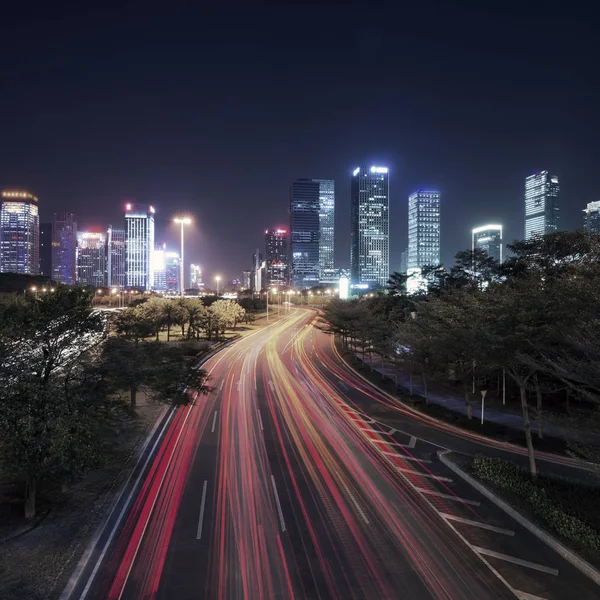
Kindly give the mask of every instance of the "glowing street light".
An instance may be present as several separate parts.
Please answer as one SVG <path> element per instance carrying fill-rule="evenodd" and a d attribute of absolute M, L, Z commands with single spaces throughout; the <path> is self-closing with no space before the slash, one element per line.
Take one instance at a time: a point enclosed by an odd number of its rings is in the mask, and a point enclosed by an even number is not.
<path fill-rule="evenodd" d="M 219 295 L 219 286 L 221 278 L 221 276 L 217 275 L 218 276 L 215 276 L 216 284 L 217 298 Z"/>
<path fill-rule="evenodd" d="M 180 294 L 182 298 L 184 295 L 184 231 L 184 225 L 188 225 L 192 223 L 191 218 L 187 217 L 176 217 L 173 222 L 180 224 L 181 228 L 181 245 L 180 268 Z"/>

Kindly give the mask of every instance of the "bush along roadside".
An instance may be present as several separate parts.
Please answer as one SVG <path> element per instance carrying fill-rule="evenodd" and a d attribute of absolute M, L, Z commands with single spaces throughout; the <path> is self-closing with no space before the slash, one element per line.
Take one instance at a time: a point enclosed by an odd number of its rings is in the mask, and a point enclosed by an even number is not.
<path fill-rule="evenodd" d="M 511 463 L 500 459 L 490 458 L 479 455 L 472 460 L 471 473 L 488 484 L 508 500 L 507 495 L 517 499 L 520 506 L 533 513 L 536 519 L 564 539 L 569 540 L 579 549 L 585 549 L 585 553 L 597 563 L 600 558 L 600 517 L 596 509 L 600 504 L 600 489 L 549 476 L 539 477 L 537 483 L 532 482 L 527 472 Z"/>

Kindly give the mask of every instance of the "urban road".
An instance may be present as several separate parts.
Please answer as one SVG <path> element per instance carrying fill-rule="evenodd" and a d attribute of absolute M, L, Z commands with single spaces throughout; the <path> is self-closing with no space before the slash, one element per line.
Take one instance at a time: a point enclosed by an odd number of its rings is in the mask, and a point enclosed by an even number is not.
<path fill-rule="evenodd" d="M 399 406 L 347 367 L 335 350 L 332 338 L 313 326 L 315 312 L 292 309 L 276 322 L 240 340 L 210 358 L 203 366 L 210 375 L 208 395 L 191 390 L 191 404 L 170 409 L 158 425 L 137 468 L 91 552 L 86 557 L 62 598 L 109 599 L 388 599 L 594 599 L 600 597 L 599 587 L 455 475 L 436 458 L 439 447 L 475 452 L 481 449 L 523 460 L 521 453 L 425 419 Z M 375 403 L 395 408 L 394 428 L 369 418 L 360 409 Z M 568 461 L 548 461 L 541 468 L 569 468 Z"/>

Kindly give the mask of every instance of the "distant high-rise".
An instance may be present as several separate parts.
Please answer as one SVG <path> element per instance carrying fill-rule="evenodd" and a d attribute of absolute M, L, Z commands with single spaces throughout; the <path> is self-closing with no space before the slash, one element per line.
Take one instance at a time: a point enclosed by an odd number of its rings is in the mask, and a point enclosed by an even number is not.
<path fill-rule="evenodd" d="M 401 253 L 400 264 L 400 273 L 406 273 L 408 268 L 408 249 L 406 249 Z"/>
<path fill-rule="evenodd" d="M 335 229 L 335 184 L 334 180 L 330 180 L 314 179 L 319 185 L 319 279 L 321 283 L 337 283 L 334 265 Z"/>
<path fill-rule="evenodd" d="M 3 190 L 1 196 L 2 201 L 0 209 L 0 272 L 38 275 L 40 267 L 39 246 L 39 222 L 38 199 L 28 192 L 21 190 Z"/>
<path fill-rule="evenodd" d="M 54 213 L 52 225 L 52 279 L 59 283 L 70 285 L 74 285 L 76 278 L 76 259 L 77 235 L 77 222 L 73 213 L 65 212 Z"/>
<path fill-rule="evenodd" d="M 587 208 L 584 211 L 584 229 L 589 232 L 596 233 L 600 233 L 600 201 L 596 201 L 587 204 Z"/>
<path fill-rule="evenodd" d="M 110 224 L 107 231 L 107 285 L 115 287 L 124 288 L 126 284 L 126 257 L 125 253 L 126 243 L 126 233 L 124 229 L 114 229 Z"/>
<path fill-rule="evenodd" d="M 202 271 L 200 266 L 195 264 L 190 264 L 190 288 L 196 289 L 200 289 L 204 288 L 204 284 L 202 276 Z"/>
<path fill-rule="evenodd" d="M 389 276 L 389 175 L 387 167 L 379 166 L 361 167 L 354 168 L 351 186 L 351 278 L 353 284 L 362 284 L 386 286 Z"/>
<path fill-rule="evenodd" d="M 166 251 L 165 254 L 165 276 L 166 290 L 170 292 L 180 292 L 179 279 L 180 281 L 180 260 L 179 253 L 170 251 Z"/>
<path fill-rule="evenodd" d="M 252 271 L 252 291 L 256 293 L 260 293 L 263 289 L 265 287 L 265 283 L 263 275 L 264 273 L 262 252 L 257 248 L 253 256 L 253 260 L 252 262 L 253 266 Z"/>
<path fill-rule="evenodd" d="M 548 171 L 541 171 L 525 178 L 525 238 L 528 239 L 535 235 L 544 235 L 558 231 L 559 217 L 559 182 L 557 177 L 549 175 Z"/>
<path fill-rule="evenodd" d="M 40 274 L 49 278 L 52 278 L 52 222 L 46 222 L 44 223 L 40 223 L 40 249 L 39 253 L 40 257 Z"/>
<path fill-rule="evenodd" d="M 490 224 L 472 229 L 472 250 L 478 248 L 486 251 L 489 256 L 499 263 L 503 263 L 503 229 L 502 225 L 496 224 Z"/>
<path fill-rule="evenodd" d="M 408 203 L 408 248 L 407 271 L 411 273 L 428 265 L 437 265 L 441 263 L 440 249 L 440 192 L 436 190 L 425 189 L 416 191 L 409 196 Z"/>
<path fill-rule="evenodd" d="M 76 262 L 77 282 L 82 285 L 97 287 L 104 287 L 106 283 L 106 234 L 102 233 L 81 231 L 77 233 Z"/>
<path fill-rule="evenodd" d="M 251 289 L 252 285 L 252 271 L 250 270 L 244 270 L 243 272 L 242 283 L 242 289 L 247 289 L 245 290 Z"/>
<path fill-rule="evenodd" d="M 145 290 L 151 290 L 154 285 L 151 256 L 154 246 L 154 215 L 155 211 L 152 206 L 137 204 L 128 202 L 125 206 L 126 236 L 126 286 L 132 288 L 139 288 Z"/>
<path fill-rule="evenodd" d="M 152 289 L 156 291 L 167 291 L 166 278 L 166 244 L 156 245 L 151 255 L 151 267 L 153 274 L 153 285 Z"/>
<path fill-rule="evenodd" d="M 290 275 L 292 287 L 302 289 L 313 287 L 319 283 L 320 219 L 320 184 L 318 180 L 302 178 L 293 182 L 290 192 L 290 221 L 291 269 Z"/>
<path fill-rule="evenodd" d="M 266 272 L 266 286 L 285 286 L 289 285 L 289 269 L 288 262 L 289 250 L 288 245 L 289 235 L 287 230 L 282 228 L 265 230 L 265 250 Z"/>

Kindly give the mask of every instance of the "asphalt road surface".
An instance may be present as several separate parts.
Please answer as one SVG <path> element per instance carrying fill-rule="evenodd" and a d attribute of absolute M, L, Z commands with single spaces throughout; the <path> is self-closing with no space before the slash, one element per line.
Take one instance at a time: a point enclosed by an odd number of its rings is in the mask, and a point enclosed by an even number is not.
<path fill-rule="evenodd" d="M 137 479 L 115 510 L 69 598 L 108 599 L 355 599 L 438 599 L 475 600 L 517 598 L 525 600 L 591 599 L 600 597 L 600 588 L 441 465 L 435 453 L 441 447 L 471 451 L 481 448 L 510 455 L 506 448 L 428 421 L 399 407 L 393 428 L 368 418 L 360 408 L 370 404 L 394 405 L 393 401 L 356 375 L 337 357 L 332 339 L 311 325 L 314 312 L 291 309 L 281 320 L 246 337 L 214 356 L 203 366 L 210 374 L 210 394 L 190 393 L 194 403 L 168 411 L 150 444 Z M 548 463 L 552 468 L 568 468 L 568 461 Z"/>

